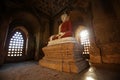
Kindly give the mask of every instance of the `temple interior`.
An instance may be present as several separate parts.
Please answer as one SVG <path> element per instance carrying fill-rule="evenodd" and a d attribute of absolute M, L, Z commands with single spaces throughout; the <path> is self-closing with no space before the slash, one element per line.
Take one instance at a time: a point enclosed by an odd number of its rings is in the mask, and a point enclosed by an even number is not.
<path fill-rule="evenodd" d="M 119 37 L 120 31 L 120 0 L 0 0 L 0 80 L 57 80 L 114 80 L 120 80 L 120 73 L 119 75 L 120 69 L 120 35 Z"/>

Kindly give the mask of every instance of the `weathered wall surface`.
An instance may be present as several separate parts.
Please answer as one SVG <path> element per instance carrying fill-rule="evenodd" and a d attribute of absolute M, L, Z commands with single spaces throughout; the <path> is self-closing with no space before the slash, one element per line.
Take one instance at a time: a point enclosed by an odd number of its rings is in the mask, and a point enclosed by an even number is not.
<path fill-rule="evenodd" d="M 91 60 L 91 62 L 95 62 L 99 59 L 101 58 L 101 61 L 104 63 L 120 63 L 120 46 L 119 48 L 120 42 L 120 36 L 119 38 L 120 30 L 120 26 L 119 28 L 120 24 L 119 25 L 120 21 L 120 16 L 118 14 L 120 13 L 119 8 L 120 10 L 119 2 L 116 0 L 95 0 L 93 1 L 92 2 L 93 19 L 93 26 L 95 34 L 96 41 L 96 45 L 98 45 L 95 47 L 99 49 L 97 50 L 101 50 L 96 54 L 99 54 L 99 56 L 95 56 L 94 53 L 90 53 L 92 54 L 91 57 L 92 55 Z M 100 58 L 95 58 L 98 57 Z"/>
<path fill-rule="evenodd" d="M 6 36 L 8 31 L 7 30 L 9 22 L 10 21 L 6 18 L 4 18 L 1 16 L 0 29 L 0 65 L 4 63 L 4 59 L 6 54 L 5 47 Z"/>

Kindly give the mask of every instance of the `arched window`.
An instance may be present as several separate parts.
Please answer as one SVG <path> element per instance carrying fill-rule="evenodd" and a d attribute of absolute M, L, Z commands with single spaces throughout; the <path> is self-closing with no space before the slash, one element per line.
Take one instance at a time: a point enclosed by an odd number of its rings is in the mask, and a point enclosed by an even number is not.
<path fill-rule="evenodd" d="M 89 54 L 90 41 L 89 40 L 89 34 L 87 30 L 84 30 L 80 32 L 80 35 L 81 43 L 84 47 L 84 51 L 83 54 Z"/>
<path fill-rule="evenodd" d="M 24 48 L 24 44 L 25 44 L 23 35 L 22 34 L 20 31 L 15 31 L 13 35 L 13 37 L 12 35 L 9 42 L 8 51 L 8 55 L 6 56 L 23 56 Z"/>

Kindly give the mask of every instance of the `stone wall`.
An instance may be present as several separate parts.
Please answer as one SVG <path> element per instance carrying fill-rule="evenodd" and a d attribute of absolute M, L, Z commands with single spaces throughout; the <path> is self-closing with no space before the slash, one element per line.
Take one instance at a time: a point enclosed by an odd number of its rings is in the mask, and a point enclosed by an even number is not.
<path fill-rule="evenodd" d="M 92 2 L 93 19 L 93 27 L 95 34 L 95 43 L 97 46 L 95 47 L 98 47 L 100 51 L 101 52 L 97 54 L 99 55 L 100 58 L 101 56 L 101 62 L 106 63 L 120 63 L 120 50 L 119 52 L 120 48 L 119 49 L 120 41 L 120 36 L 119 38 L 120 30 L 120 26 L 119 28 L 120 24 L 119 25 L 120 21 L 120 17 L 118 15 L 120 11 L 119 10 L 120 6 L 118 5 L 117 1 L 111 0 L 95 0 L 93 1 Z M 92 57 L 91 62 L 96 62 L 97 59 L 93 59 L 93 58 L 97 58 L 98 56 L 94 55 L 94 53 L 91 53 Z"/>
<path fill-rule="evenodd" d="M 1 66 L 4 62 L 6 54 L 6 53 L 5 49 L 6 51 L 5 45 L 7 37 L 6 37 L 8 30 L 7 30 L 9 22 L 7 19 L 8 18 L 3 18 L 5 19 L 1 18 L 2 20 L 1 19 L 0 26 L 0 64 Z"/>

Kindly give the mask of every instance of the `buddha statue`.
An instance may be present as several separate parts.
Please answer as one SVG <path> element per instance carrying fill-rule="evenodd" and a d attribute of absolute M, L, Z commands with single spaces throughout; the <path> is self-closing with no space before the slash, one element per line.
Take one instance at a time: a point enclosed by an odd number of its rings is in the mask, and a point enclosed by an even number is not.
<path fill-rule="evenodd" d="M 66 14 L 65 14 L 61 15 L 61 17 L 62 23 L 59 25 L 59 29 L 58 34 L 54 35 L 53 34 L 50 38 L 50 41 L 57 39 L 68 37 L 72 37 L 72 27 L 71 22 L 68 15 Z"/>

